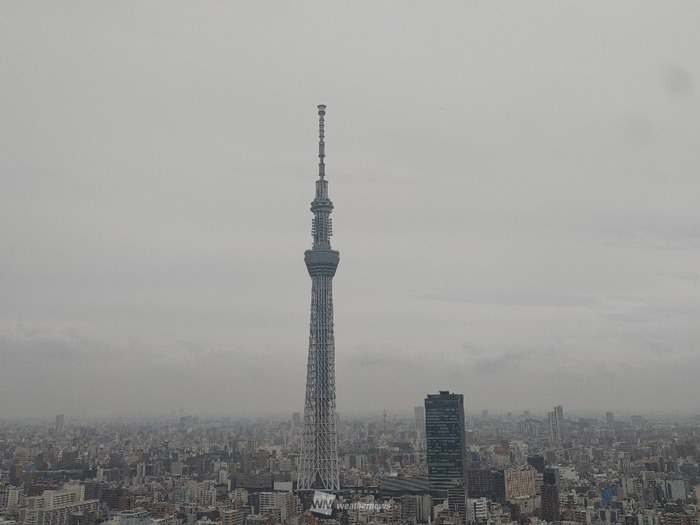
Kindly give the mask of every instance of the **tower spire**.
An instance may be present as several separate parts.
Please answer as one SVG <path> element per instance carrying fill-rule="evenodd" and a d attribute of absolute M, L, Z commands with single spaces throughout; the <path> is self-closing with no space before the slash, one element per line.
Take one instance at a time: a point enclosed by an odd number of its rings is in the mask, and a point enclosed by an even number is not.
<path fill-rule="evenodd" d="M 330 215 L 333 209 L 333 204 L 328 195 L 328 182 L 325 178 L 325 105 L 318 105 L 319 127 L 319 177 L 316 182 L 316 190 L 315 197 L 311 204 L 311 210 L 314 214 L 314 218 L 312 223 L 313 249 L 319 249 L 330 250 L 330 238 L 332 234 L 332 222 Z"/>
<path fill-rule="evenodd" d="M 324 140 L 325 136 L 325 105 L 318 105 L 319 125 L 319 179 L 324 179 L 325 175 L 325 165 L 324 161 L 325 157 L 325 144 Z"/>

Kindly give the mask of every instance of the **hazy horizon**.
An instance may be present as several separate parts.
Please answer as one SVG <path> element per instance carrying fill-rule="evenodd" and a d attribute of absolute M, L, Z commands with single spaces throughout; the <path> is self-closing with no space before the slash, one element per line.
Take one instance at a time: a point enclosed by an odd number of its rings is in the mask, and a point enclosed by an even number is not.
<path fill-rule="evenodd" d="M 605 2 L 471 3 L 352 2 L 239 3 L 85 2 L 5 2 L 0 5 L 0 63 L 2 67 L 0 153 L 0 419 L 35 414 L 221 412 L 290 413 L 303 410 L 311 286 L 302 255 L 311 245 L 309 208 L 317 172 L 317 104 L 326 104 L 326 160 L 334 226 L 333 247 L 341 252 L 334 285 L 338 412 L 421 405 L 426 394 L 445 389 L 464 394 L 467 411 L 544 412 L 561 403 L 566 411 L 698 413 L 700 356 L 700 180 L 698 78 L 700 3 Z"/>
<path fill-rule="evenodd" d="M 183 415 L 198 418 L 198 424 L 252 422 L 259 421 L 282 422 L 291 422 L 294 413 L 272 412 L 246 413 L 219 413 L 215 412 L 207 413 L 140 413 L 136 411 L 110 414 L 64 414 L 64 425 L 72 425 L 116 423 L 131 424 L 178 424 Z M 616 412 L 612 410 L 617 423 L 630 423 L 631 416 L 641 416 L 651 424 L 661 424 L 686 420 L 700 420 L 700 413 L 682 411 Z M 42 425 L 52 429 L 55 425 L 55 418 L 60 414 L 47 414 L 43 415 L 25 415 L 0 419 L 0 424 L 27 424 Z M 341 421 L 354 421 L 358 420 L 383 421 L 384 410 L 378 411 L 360 411 L 338 412 Z M 594 410 L 581 410 L 569 411 L 564 407 L 565 420 L 589 419 L 594 418 L 605 424 L 606 413 Z M 414 421 L 413 409 L 386 410 L 387 421 Z M 507 412 L 490 411 L 487 419 L 495 421 L 506 421 Z M 527 418 L 543 421 L 547 421 L 548 411 L 532 411 Z M 466 420 L 480 420 L 485 419 L 480 411 L 465 411 Z M 523 413 L 512 412 L 513 421 L 524 420 Z M 294 412 L 303 414 L 303 407 Z"/>

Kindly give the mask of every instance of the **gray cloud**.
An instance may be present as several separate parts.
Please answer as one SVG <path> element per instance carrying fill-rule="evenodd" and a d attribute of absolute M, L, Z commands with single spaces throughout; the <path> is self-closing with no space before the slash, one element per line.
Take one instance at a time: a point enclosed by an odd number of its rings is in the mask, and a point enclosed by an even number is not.
<path fill-rule="evenodd" d="M 427 295 L 422 298 L 434 300 L 456 301 L 477 304 L 511 305 L 553 306 L 558 307 L 592 307 L 599 306 L 600 302 L 596 298 L 552 293 L 536 293 L 487 292 L 483 291 L 463 292 L 452 291 Z"/>
<path fill-rule="evenodd" d="M 685 68 L 678 65 L 666 65 L 663 70 L 662 79 L 663 85 L 670 97 L 688 98 L 693 96 L 695 92 L 695 83 L 690 73 Z"/>
<path fill-rule="evenodd" d="M 700 282 L 700 272 L 688 271 L 671 271 L 667 272 L 661 272 L 660 275 L 671 278 L 686 282 L 692 283 L 696 283 Z"/>
<path fill-rule="evenodd" d="M 159 1 L 149 4 L 0 4 L 0 61 L 3 65 L 0 132 L 0 377 L 0 415 L 134 410 L 155 411 L 299 411 L 303 402 L 310 292 L 302 251 L 310 246 L 310 203 L 316 171 L 316 104 L 327 103 L 327 168 L 334 208 L 334 244 L 342 253 L 334 285 L 340 411 L 384 405 L 398 409 L 420 403 L 426 393 L 448 388 L 466 393 L 471 407 L 548 409 L 555 401 L 584 408 L 647 407 L 660 403 L 647 384 L 667 383 L 665 400 L 689 411 L 700 393 L 689 371 L 696 364 L 700 291 L 697 287 L 699 165 L 696 141 L 700 128 L 694 66 L 700 5 L 640 5 L 624 12 L 604 1 L 575 5 L 455 5 L 407 7 L 403 2 L 343 5 L 308 2 L 272 9 L 260 3 L 169 5 Z"/>
<path fill-rule="evenodd" d="M 474 360 L 473 365 L 474 370 L 478 373 L 490 374 L 496 376 L 504 372 L 509 372 L 526 371 L 523 369 L 531 367 L 534 364 L 545 362 L 552 363 L 552 359 L 562 350 L 555 347 L 547 347 L 545 348 L 513 348 L 500 351 L 497 349 L 491 349 L 487 355 Z"/>
<path fill-rule="evenodd" d="M 624 120 L 624 136 L 627 142 L 635 146 L 649 146 L 657 137 L 657 127 L 654 122 L 650 119 L 641 115 L 633 115 L 627 116 Z"/>

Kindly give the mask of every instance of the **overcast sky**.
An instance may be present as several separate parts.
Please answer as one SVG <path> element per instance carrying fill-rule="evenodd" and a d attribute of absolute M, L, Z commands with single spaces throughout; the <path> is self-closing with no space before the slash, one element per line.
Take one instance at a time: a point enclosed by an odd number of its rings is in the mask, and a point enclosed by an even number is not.
<path fill-rule="evenodd" d="M 409 410 L 428 394 L 447 389 L 465 394 L 466 411 L 546 411 L 561 403 L 567 410 L 700 412 L 700 84 L 700 2 L 464 2 L 448 2 L 241 2 L 1 2 L 0 13 L 0 416 L 153 412 L 180 414 L 302 411 L 311 293 L 302 253 L 311 246 L 309 207 L 317 174 L 317 104 L 327 104 L 326 148 L 329 191 L 335 205 L 333 246 L 342 253 L 334 289 L 338 410 Z"/>

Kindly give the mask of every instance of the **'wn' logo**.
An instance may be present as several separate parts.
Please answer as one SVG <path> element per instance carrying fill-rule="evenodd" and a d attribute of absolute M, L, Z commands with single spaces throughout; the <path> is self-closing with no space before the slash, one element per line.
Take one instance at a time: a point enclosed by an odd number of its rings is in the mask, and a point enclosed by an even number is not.
<path fill-rule="evenodd" d="M 333 509 L 336 495 L 318 491 L 315 491 L 313 498 L 311 511 L 328 516 L 332 514 Z"/>

